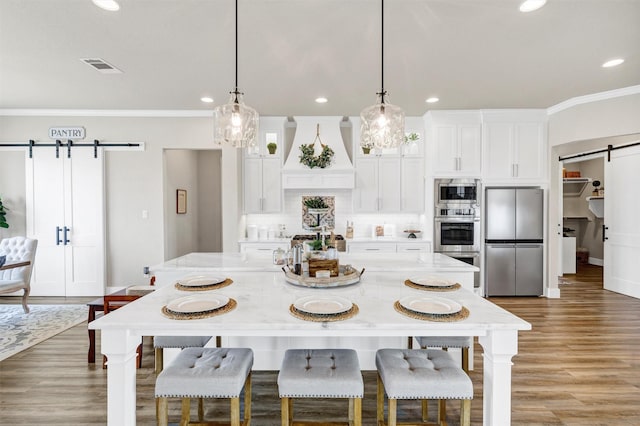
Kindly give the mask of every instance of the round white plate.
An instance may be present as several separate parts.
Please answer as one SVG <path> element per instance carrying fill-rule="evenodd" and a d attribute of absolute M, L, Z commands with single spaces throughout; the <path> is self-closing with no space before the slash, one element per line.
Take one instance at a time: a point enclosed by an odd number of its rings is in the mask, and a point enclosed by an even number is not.
<path fill-rule="evenodd" d="M 436 287 L 449 287 L 454 285 L 457 283 L 440 277 L 429 276 L 425 277 L 413 277 L 408 279 L 413 283 L 418 285 Z"/>
<path fill-rule="evenodd" d="M 168 311 L 179 313 L 197 313 L 211 311 L 223 307 L 229 303 L 229 298 L 225 296 L 217 294 L 214 295 L 210 294 L 208 295 L 195 295 L 183 297 L 172 301 L 166 305 Z"/>
<path fill-rule="evenodd" d="M 419 313 L 440 315 L 447 314 L 453 314 L 462 310 L 462 305 L 452 300 L 438 297 L 418 296 L 408 296 L 399 300 L 399 303 L 405 308 Z"/>
<path fill-rule="evenodd" d="M 213 285 L 218 284 L 224 282 L 226 278 L 217 276 L 201 275 L 196 276 L 191 276 L 180 279 L 178 282 L 180 285 L 192 287 L 199 287 Z"/>
<path fill-rule="evenodd" d="M 294 303 L 294 307 L 299 311 L 314 314 L 336 314 L 345 312 L 352 308 L 352 302 L 347 299 L 337 296 L 326 295 L 328 296 L 308 296 L 297 299 Z"/>

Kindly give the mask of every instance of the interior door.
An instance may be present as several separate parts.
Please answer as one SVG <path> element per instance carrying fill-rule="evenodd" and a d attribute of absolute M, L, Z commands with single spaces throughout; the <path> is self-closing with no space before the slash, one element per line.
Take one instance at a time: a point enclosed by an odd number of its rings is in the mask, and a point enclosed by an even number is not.
<path fill-rule="evenodd" d="M 104 248 L 104 166 L 102 149 L 98 153 L 98 158 L 93 158 L 93 149 L 73 149 L 72 158 L 67 158 L 65 149 L 60 150 L 59 159 L 55 155 L 55 149 L 42 149 L 33 150 L 33 158 L 27 160 L 26 170 L 27 202 L 27 234 L 39 240 L 30 293 L 35 296 L 94 296 L 104 294 L 105 273 Z"/>
<path fill-rule="evenodd" d="M 637 272 L 637 264 L 640 257 L 640 222 L 636 213 L 640 210 L 640 199 L 637 195 L 640 187 L 640 145 L 616 150 L 611 152 L 611 160 L 605 163 L 605 180 L 606 184 L 604 228 L 604 288 L 640 299 L 640 276 Z"/>

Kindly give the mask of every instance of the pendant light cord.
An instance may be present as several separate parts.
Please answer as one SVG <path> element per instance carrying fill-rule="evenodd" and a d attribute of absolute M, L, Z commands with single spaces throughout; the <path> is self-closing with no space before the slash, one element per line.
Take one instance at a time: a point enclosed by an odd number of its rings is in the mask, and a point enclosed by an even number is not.
<path fill-rule="evenodd" d="M 235 0 L 235 91 L 237 94 L 238 90 L 238 0 Z"/>
<path fill-rule="evenodd" d="M 384 103 L 384 91 L 385 93 L 384 86 L 384 0 L 381 0 L 381 95 Z"/>

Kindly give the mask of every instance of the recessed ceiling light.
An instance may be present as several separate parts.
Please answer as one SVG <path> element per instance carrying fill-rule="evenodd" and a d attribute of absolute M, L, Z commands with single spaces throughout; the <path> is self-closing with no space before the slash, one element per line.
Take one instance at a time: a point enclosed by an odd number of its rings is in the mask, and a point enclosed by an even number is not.
<path fill-rule="evenodd" d="M 110 11 L 118 11 L 120 8 L 119 4 L 114 0 L 92 0 L 93 3 L 97 6 L 105 10 Z"/>
<path fill-rule="evenodd" d="M 424 102 L 429 103 L 435 103 L 439 101 L 439 98 L 437 97 L 430 97 Z"/>
<path fill-rule="evenodd" d="M 542 7 L 546 4 L 546 0 L 526 0 L 520 4 L 519 10 L 522 12 L 529 12 L 534 11 Z"/>
<path fill-rule="evenodd" d="M 315 99 L 315 102 L 318 103 L 327 103 L 328 101 L 328 99 L 324 97 L 319 97 Z"/>
<path fill-rule="evenodd" d="M 602 64 L 602 67 L 608 68 L 609 67 L 614 67 L 623 63 L 624 61 L 625 60 L 621 58 L 617 58 L 615 59 L 609 60 Z"/>
<path fill-rule="evenodd" d="M 207 96 L 201 98 L 201 101 L 205 103 L 212 103 L 214 102 L 213 98 L 209 97 L 205 97 Z"/>

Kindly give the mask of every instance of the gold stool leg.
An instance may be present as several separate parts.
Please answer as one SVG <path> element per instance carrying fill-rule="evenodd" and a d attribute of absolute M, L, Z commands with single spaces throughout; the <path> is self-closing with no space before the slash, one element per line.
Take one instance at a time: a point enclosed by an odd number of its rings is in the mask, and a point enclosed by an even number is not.
<path fill-rule="evenodd" d="M 168 426 L 168 401 L 166 397 L 160 397 L 156 398 L 157 420 L 159 426 Z"/>
<path fill-rule="evenodd" d="M 354 426 L 361 426 L 362 424 L 362 398 L 354 398 L 353 400 L 354 404 L 353 411 L 354 411 L 354 415 L 353 422 Z"/>
<path fill-rule="evenodd" d="M 464 399 L 461 403 L 461 418 L 460 422 L 461 426 L 470 426 L 471 404 L 471 400 L 469 399 Z"/>
<path fill-rule="evenodd" d="M 201 422 L 203 422 L 204 418 L 204 409 L 203 398 L 198 398 L 198 420 Z"/>
<path fill-rule="evenodd" d="M 462 348 L 462 367 L 464 371 L 468 374 L 469 372 L 469 349 L 467 346 L 466 348 Z"/>
<path fill-rule="evenodd" d="M 190 421 L 190 398 L 182 398 L 182 412 L 180 425 L 183 426 L 188 426 L 188 425 Z"/>
<path fill-rule="evenodd" d="M 446 401 L 445 399 L 441 399 L 439 400 L 438 401 L 438 424 L 441 425 L 446 425 Z"/>
<path fill-rule="evenodd" d="M 243 424 L 246 426 L 250 426 L 251 416 L 251 400 L 252 396 L 251 387 L 251 373 L 250 371 L 245 381 L 244 390 L 244 417 Z"/>
<path fill-rule="evenodd" d="M 290 408 L 289 403 L 289 399 L 291 398 L 284 397 L 282 398 L 281 399 L 281 425 L 284 426 L 289 426 L 289 420 L 290 416 L 289 409 Z"/>
<path fill-rule="evenodd" d="M 391 426 L 397 426 L 396 420 L 397 414 L 397 399 L 393 399 L 389 398 L 388 401 L 388 425 Z"/>
<path fill-rule="evenodd" d="M 155 348 L 154 354 L 155 356 L 155 374 L 158 375 L 163 369 L 163 349 L 161 348 Z"/>
<path fill-rule="evenodd" d="M 233 397 L 235 398 L 230 398 L 230 414 L 231 426 L 240 426 L 240 402 L 239 397 Z"/>
<path fill-rule="evenodd" d="M 422 409 L 422 420 L 423 422 L 427 422 L 428 420 L 428 400 L 423 400 L 421 401 Z"/>
<path fill-rule="evenodd" d="M 376 417 L 378 425 L 382 422 L 384 425 L 384 390 L 382 381 L 380 376 L 378 373 L 377 378 L 377 415 Z"/>

